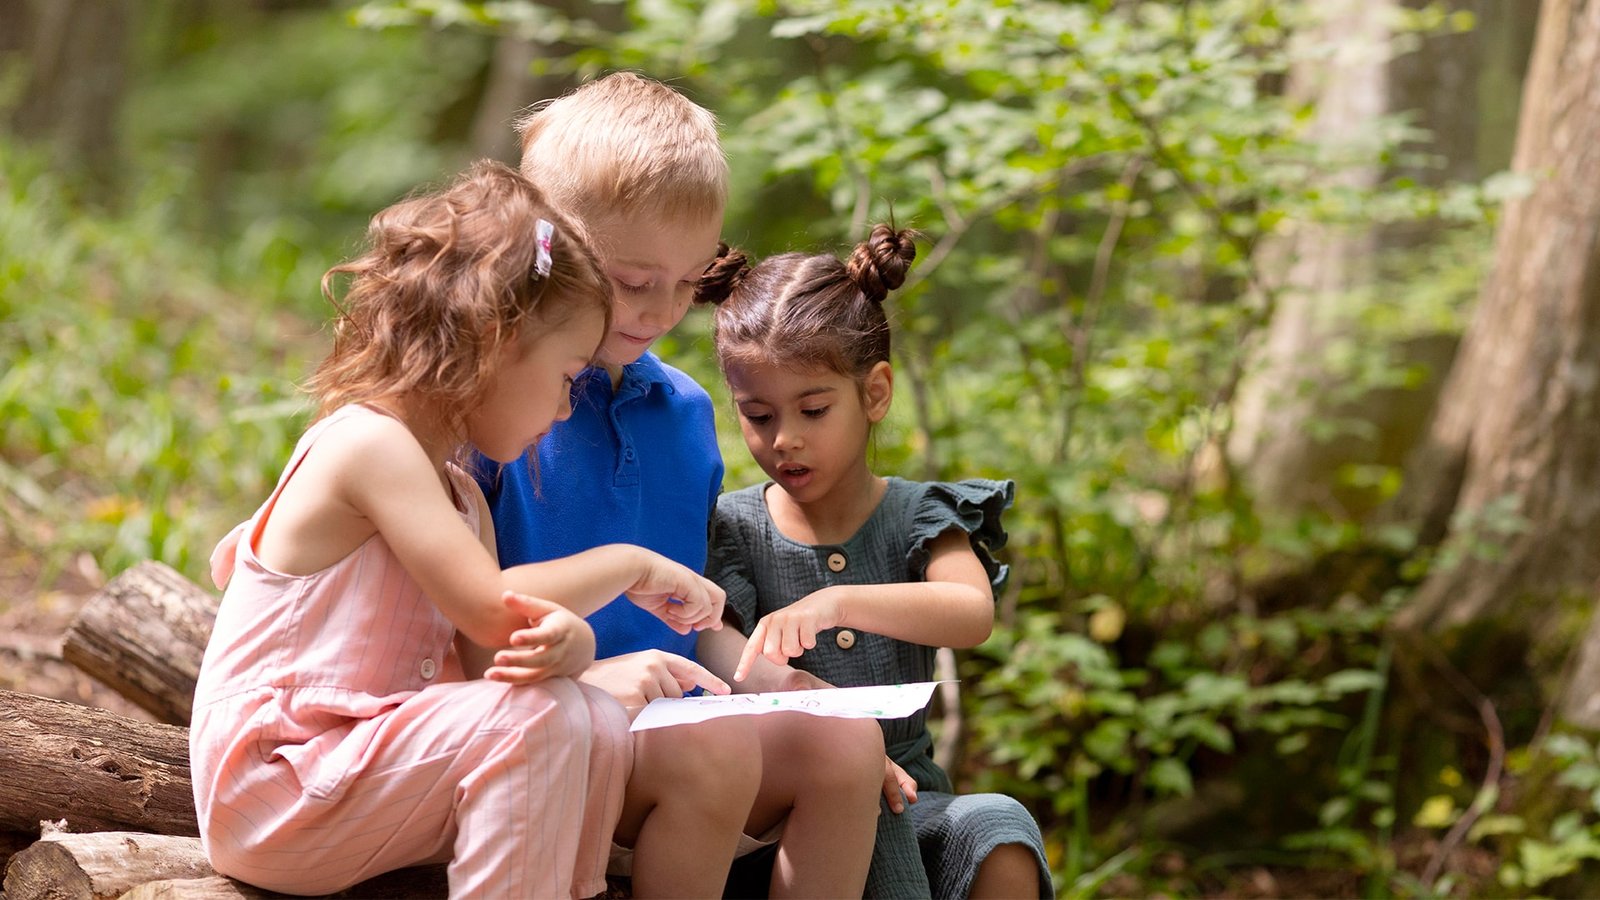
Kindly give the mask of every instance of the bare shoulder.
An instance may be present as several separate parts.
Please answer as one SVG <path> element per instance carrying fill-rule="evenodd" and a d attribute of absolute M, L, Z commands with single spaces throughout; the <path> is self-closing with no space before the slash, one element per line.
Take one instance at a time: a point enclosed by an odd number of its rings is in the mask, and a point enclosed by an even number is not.
<path fill-rule="evenodd" d="M 329 425 L 313 450 L 321 451 L 320 467 L 335 472 L 342 487 L 358 487 L 363 484 L 383 484 L 395 479 L 432 479 L 433 466 L 410 430 L 400 420 L 381 414 L 348 416 Z"/>
<path fill-rule="evenodd" d="M 420 454 L 421 448 L 411 431 L 398 419 L 378 413 L 347 416 L 330 424 L 319 442 L 340 453 L 347 453 L 369 459 L 387 459 L 395 455 Z"/>

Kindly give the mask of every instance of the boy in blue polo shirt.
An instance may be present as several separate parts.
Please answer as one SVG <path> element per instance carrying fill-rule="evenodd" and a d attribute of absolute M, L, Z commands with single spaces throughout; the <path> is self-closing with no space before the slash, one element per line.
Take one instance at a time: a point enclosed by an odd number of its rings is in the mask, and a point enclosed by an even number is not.
<path fill-rule="evenodd" d="M 716 254 L 727 190 L 727 169 L 711 114 L 660 83 L 621 72 L 588 84 L 534 111 L 522 121 L 523 172 L 585 225 L 614 288 L 613 322 L 593 367 L 575 382 L 571 416 L 536 445 L 537 476 L 524 458 L 482 478 L 493 516 L 502 566 L 542 560 L 609 543 L 634 542 L 699 571 L 706 561 L 707 531 L 723 473 L 709 396 L 695 381 L 648 353 L 651 344 L 682 320 L 700 277 Z M 632 874 L 634 896 L 720 896 L 734 857 L 777 843 L 769 887 L 772 896 L 860 897 L 870 859 L 885 768 L 881 732 L 874 722 L 781 714 L 727 719 L 637 733 L 634 766 L 615 840 L 614 874 Z M 598 641 L 597 661 L 582 678 L 616 696 L 632 714 L 654 697 L 679 695 L 698 686 L 723 694 L 730 686 L 695 661 L 697 653 L 737 659 L 744 640 L 732 629 L 704 632 L 701 644 L 631 612 L 632 603 L 614 602 L 590 617 Z"/>

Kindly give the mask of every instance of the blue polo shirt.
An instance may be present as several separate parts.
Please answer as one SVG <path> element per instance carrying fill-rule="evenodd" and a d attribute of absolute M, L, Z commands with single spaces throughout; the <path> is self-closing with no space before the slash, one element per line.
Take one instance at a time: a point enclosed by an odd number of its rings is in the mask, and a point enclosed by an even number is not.
<path fill-rule="evenodd" d="M 604 369 L 586 369 L 574 383 L 572 417 L 555 425 L 535 449 L 538 455 L 537 484 L 526 455 L 503 468 L 480 459 L 480 478 L 493 518 L 500 562 L 503 567 L 564 557 L 611 542 L 642 545 L 701 573 L 706 562 L 708 527 L 723 478 L 723 466 L 715 436 L 713 407 L 708 393 L 691 378 L 648 353 L 625 369 L 615 392 Z M 694 658 L 695 635 L 681 636 L 622 596 L 588 617 L 597 637 L 597 658 L 655 648 Z"/>

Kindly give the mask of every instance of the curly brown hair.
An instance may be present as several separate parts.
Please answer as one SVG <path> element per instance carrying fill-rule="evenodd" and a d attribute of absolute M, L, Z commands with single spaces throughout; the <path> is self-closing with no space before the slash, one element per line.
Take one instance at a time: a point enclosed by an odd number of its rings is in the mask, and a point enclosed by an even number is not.
<path fill-rule="evenodd" d="M 717 259 L 696 284 L 696 301 L 717 304 L 714 316 L 714 342 L 719 364 L 725 373 L 730 363 L 753 362 L 810 369 L 824 368 L 862 381 L 876 363 L 890 359 L 890 328 L 883 304 L 889 293 L 901 286 L 916 255 L 915 232 L 879 223 L 844 261 L 831 254 L 784 253 L 751 266 L 743 252 L 722 245 Z"/>
<path fill-rule="evenodd" d="M 306 385 L 319 402 L 319 418 L 349 403 L 374 402 L 401 395 L 421 401 L 420 410 L 433 412 L 433 424 L 459 434 L 468 415 L 478 405 L 502 347 L 531 328 L 555 328 L 586 309 L 610 319 L 611 285 L 578 225 L 556 211 L 534 184 L 502 163 L 481 161 L 441 189 L 407 198 L 374 215 L 367 232 L 367 252 L 328 271 L 322 279 L 322 292 L 339 311 L 333 322 L 333 348 Z M 542 218 L 553 225 L 548 275 L 537 272 L 536 223 Z M 338 276 L 351 276 L 342 301 L 332 288 Z"/>

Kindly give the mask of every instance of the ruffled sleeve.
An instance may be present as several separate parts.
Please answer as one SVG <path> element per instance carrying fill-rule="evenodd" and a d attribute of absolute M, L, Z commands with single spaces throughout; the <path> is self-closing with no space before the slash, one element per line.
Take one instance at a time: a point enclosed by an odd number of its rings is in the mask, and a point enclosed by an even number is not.
<path fill-rule="evenodd" d="M 752 631 L 759 618 L 757 614 L 757 594 L 748 572 L 751 555 L 744 546 L 741 524 L 730 495 L 724 494 L 719 500 L 711 520 L 709 549 L 705 576 L 722 588 L 727 593 L 723 618 L 747 635 Z"/>
<path fill-rule="evenodd" d="M 248 527 L 253 523 L 254 518 L 239 524 L 229 531 L 214 548 L 209 558 L 209 565 L 211 577 L 216 587 L 220 589 L 226 588 L 234 572 L 239 545 Z"/>
<path fill-rule="evenodd" d="M 925 484 L 925 493 L 914 509 L 910 533 L 911 539 L 907 559 L 912 579 L 925 579 L 933 541 L 948 530 L 958 529 L 969 535 L 974 550 L 982 563 L 996 592 L 1002 588 L 1009 574 L 1009 567 L 998 562 L 992 554 L 1005 546 L 1008 537 L 1002 523 L 1002 513 L 1013 504 L 1015 489 L 1014 481 L 970 479 L 954 483 L 934 482 Z"/>

